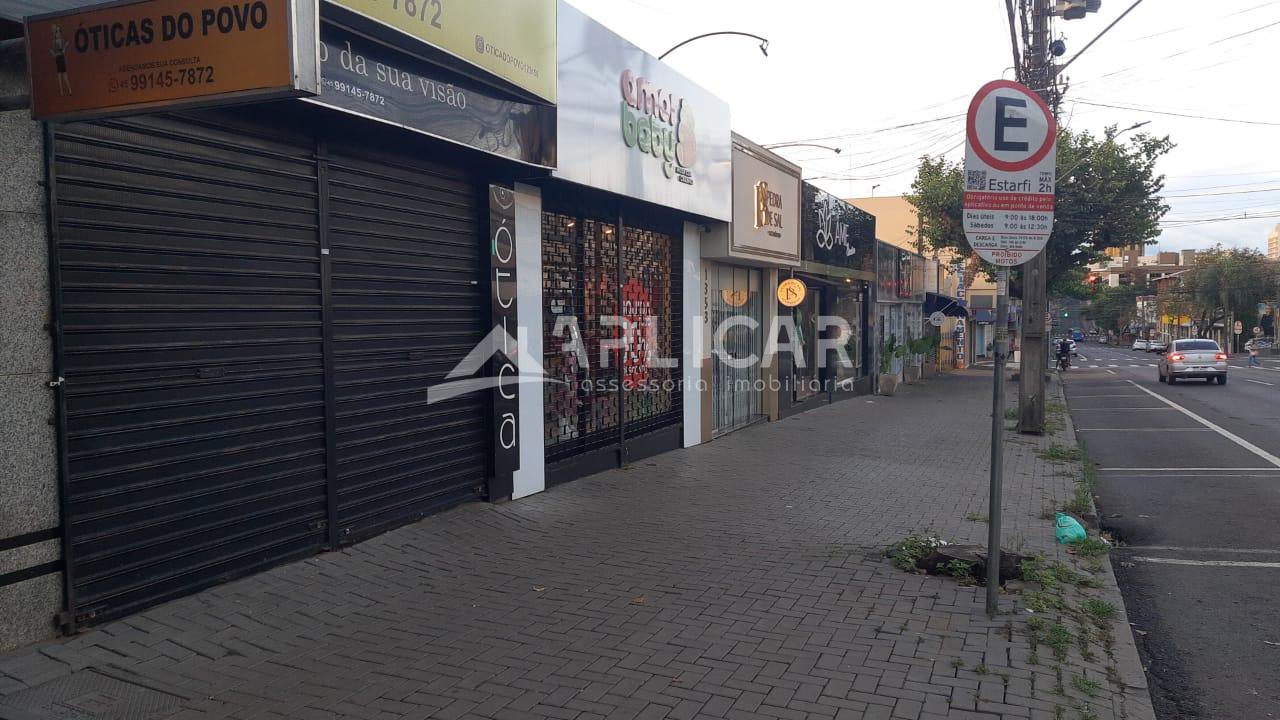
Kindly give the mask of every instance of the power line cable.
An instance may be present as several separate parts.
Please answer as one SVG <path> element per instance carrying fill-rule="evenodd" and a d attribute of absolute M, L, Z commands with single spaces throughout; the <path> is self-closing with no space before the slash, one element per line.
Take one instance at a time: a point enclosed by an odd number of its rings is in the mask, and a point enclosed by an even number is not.
<path fill-rule="evenodd" d="M 1264 3 L 1245 9 L 1230 13 L 1198 23 L 1189 24 L 1161 31 L 1151 34 L 1134 38 L 1134 42 L 1161 36 L 1187 29 L 1202 27 L 1205 25 L 1254 11 L 1259 9 L 1276 5 L 1277 3 L 1273 1 Z"/>
<path fill-rule="evenodd" d="M 965 117 L 965 113 L 957 113 L 948 115 L 871 130 L 853 132 L 785 141 L 786 142 L 819 142 L 829 140 L 835 140 L 875 134 L 901 129 L 925 125 Z"/>
<path fill-rule="evenodd" d="M 1180 188 L 1166 188 L 1176 193 L 1181 192 L 1207 190 L 1211 190 L 1225 188 L 1246 187 L 1256 185 L 1280 182 L 1280 178 L 1273 180 L 1265 180 L 1253 182 L 1232 184 L 1203 186 Z M 1196 177 L 1194 176 L 1177 176 L 1180 177 Z"/>
<path fill-rule="evenodd" d="M 1164 111 L 1146 107 L 1125 106 L 1089 101 L 1076 98 L 1075 102 L 1088 106 L 1115 109 L 1185 118 L 1234 123 L 1265 126 L 1280 127 L 1280 122 L 1272 122 L 1248 119 L 1230 118 Z"/>
<path fill-rule="evenodd" d="M 1280 192 L 1280 188 L 1270 188 L 1266 189 L 1240 190 L 1239 191 L 1184 194 L 1171 194 L 1163 195 L 1164 198 L 1186 198 L 1199 197 L 1222 196 L 1229 196 L 1259 193 Z"/>
<path fill-rule="evenodd" d="M 1276 21 L 1245 32 L 1217 39 L 1205 44 L 1176 52 L 1157 59 L 1120 69 L 1092 78 L 1082 80 L 1079 84 L 1094 82 L 1134 70 L 1158 64 L 1163 65 L 1165 61 L 1179 57 L 1190 53 L 1208 49 L 1219 44 L 1232 40 L 1279 25 L 1280 21 Z M 1048 88 L 1040 88 L 1036 91 L 1047 89 Z"/>

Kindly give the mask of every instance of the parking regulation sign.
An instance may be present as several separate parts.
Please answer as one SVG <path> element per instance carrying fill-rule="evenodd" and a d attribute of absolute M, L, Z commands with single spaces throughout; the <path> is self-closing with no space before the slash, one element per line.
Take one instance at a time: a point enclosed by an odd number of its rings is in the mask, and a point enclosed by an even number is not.
<path fill-rule="evenodd" d="M 1057 126 L 1053 114 L 1040 97 L 1024 85 L 1006 80 L 996 80 L 985 84 L 972 99 L 967 113 L 964 208 L 964 229 L 971 247 L 984 259 L 999 266 L 1015 266 L 1031 260 L 1045 247 L 1053 226 Z"/>

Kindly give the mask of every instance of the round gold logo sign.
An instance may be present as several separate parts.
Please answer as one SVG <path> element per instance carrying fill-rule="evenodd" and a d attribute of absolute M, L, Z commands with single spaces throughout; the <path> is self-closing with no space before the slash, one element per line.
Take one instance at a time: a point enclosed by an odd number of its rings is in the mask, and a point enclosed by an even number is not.
<path fill-rule="evenodd" d="M 747 290 L 743 289 L 721 289 L 722 300 L 729 306 L 736 308 L 744 306 L 748 300 L 749 294 Z"/>
<path fill-rule="evenodd" d="M 790 307 L 794 307 L 800 304 L 806 297 L 807 289 L 804 283 L 800 280 L 796 278 L 789 278 L 779 283 L 777 294 L 779 302 L 785 306 Z"/>

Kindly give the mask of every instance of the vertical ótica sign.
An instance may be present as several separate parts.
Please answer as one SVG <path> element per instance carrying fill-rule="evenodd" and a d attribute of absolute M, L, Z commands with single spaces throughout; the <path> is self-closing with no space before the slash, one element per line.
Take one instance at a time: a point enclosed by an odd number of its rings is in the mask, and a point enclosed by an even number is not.
<path fill-rule="evenodd" d="M 493 474 L 489 489 L 489 499 L 509 498 L 513 490 L 513 474 L 519 467 L 519 426 L 518 413 L 519 397 L 518 340 L 516 291 L 515 198 L 513 188 L 497 185 L 489 185 L 489 214 L 491 309 L 493 333 L 499 340 L 490 359 L 490 373 L 496 380 L 492 401 L 494 455 Z"/>

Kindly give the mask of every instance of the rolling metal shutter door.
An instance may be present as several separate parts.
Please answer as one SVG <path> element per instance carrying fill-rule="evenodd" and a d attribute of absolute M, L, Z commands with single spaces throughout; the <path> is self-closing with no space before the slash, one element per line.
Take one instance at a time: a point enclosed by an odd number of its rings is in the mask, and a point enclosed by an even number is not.
<path fill-rule="evenodd" d="M 273 130 L 270 139 L 204 113 L 199 121 L 162 116 L 58 127 L 55 138 L 55 209 L 65 383 L 65 443 L 73 612 L 98 621 L 319 550 L 325 539 L 325 433 L 321 279 L 315 166 L 310 140 Z"/>
<path fill-rule="evenodd" d="M 484 198 L 477 181 L 452 169 L 406 160 L 409 151 L 380 153 L 366 147 L 339 147 L 333 144 L 327 165 L 327 236 L 330 250 L 336 434 L 337 522 L 343 539 L 366 535 L 476 496 L 485 486 L 491 460 L 488 393 L 475 392 L 429 405 L 427 388 L 438 383 L 485 337 L 490 309 L 483 265 L 488 256 L 480 223 Z"/>

